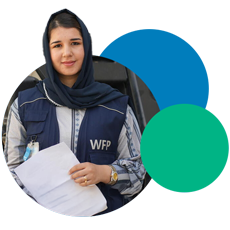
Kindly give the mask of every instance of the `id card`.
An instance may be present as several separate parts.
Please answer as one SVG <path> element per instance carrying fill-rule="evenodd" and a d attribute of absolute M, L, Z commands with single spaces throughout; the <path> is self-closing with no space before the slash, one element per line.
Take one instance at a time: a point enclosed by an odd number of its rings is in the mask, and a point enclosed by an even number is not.
<path fill-rule="evenodd" d="M 36 154 L 39 150 L 39 142 L 30 142 L 27 146 L 26 151 L 23 157 L 24 161 L 28 160 L 29 158 Z"/>

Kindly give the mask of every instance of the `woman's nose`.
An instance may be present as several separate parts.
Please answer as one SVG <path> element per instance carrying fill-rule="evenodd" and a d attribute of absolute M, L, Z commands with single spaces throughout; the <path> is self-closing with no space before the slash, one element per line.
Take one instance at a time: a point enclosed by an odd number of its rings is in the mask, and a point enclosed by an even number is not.
<path fill-rule="evenodd" d="M 72 52 L 71 47 L 67 46 L 64 46 L 63 51 L 63 57 L 67 57 L 72 56 Z"/>

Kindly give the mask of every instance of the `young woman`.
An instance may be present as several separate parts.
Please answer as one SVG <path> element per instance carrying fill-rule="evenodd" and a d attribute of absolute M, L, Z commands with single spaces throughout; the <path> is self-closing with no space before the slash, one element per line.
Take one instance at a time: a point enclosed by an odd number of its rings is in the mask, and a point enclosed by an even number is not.
<path fill-rule="evenodd" d="M 43 39 L 43 45 L 48 78 L 40 82 L 33 88 L 20 92 L 18 97 L 12 105 L 8 118 L 6 143 L 4 152 L 8 166 L 14 177 L 27 194 L 31 195 L 14 173 L 14 169 L 24 161 L 24 157 L 27 146 L 34 141 L 39 143 L 39 151 L 61 142 L 65 142 L 73 152 L 81 163 L 70 169 L 69 174 L 74 181 L 84 187 L 95 183 L 104 195 L 107 201 L 108 209 L 104 213 L 112 211 L 124 205 L 126 198 L 131 197 L 141 190 L 145 172 L 140 156 L 140 131 L 135 117 L 132 110 L 128 104 L 128 97 L 122 94 L 108 85 L 100 83 L 94 81 L 92 56 L 91 39 L 87 29 L 84 24 L 78 17 L 68 10 L 64 9 L 52 15 L 48 22 Z"/>

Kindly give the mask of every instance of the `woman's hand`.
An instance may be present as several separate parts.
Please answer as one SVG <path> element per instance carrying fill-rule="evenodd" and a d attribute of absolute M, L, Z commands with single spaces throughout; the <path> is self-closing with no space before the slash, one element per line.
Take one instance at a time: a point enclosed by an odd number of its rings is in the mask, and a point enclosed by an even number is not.
<path fill-rule="evenodd" d="M 76 183 L 79 183 L 80 186 L 87 186 L 92 184 L 96 184 L 100 182 L 102 182 L 106 184 L 110 182 L 111 168 L 107 165 L 97 165 L 92 163 L 86 162 L 85 163 L 81 163 L 77 165 L 76 165 L 70 169 L 69 174 L 73 174 L 71 176 L 71 178 L 75 180 Z"/>

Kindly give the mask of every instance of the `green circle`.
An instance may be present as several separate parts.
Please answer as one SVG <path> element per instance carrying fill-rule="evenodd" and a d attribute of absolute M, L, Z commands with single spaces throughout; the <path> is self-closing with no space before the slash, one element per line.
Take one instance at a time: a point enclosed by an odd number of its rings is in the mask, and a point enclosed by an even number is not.
<path fill-rule="evenodd" d="M 180 192 L 190 192 L 199 190 L 209 185 L 220 175 L 224 168 L 228 157 L 228 139 L 225 131 L 222 125 L 216 117 L 208 111 L 198 106 L 185 104 L 180 104 L 169 107 L 161 111 L 152 118 L 144 130 L 141 142 L 141 156 L 145 167 L 149 175 L 160 185 L 170 190 Z"/>

